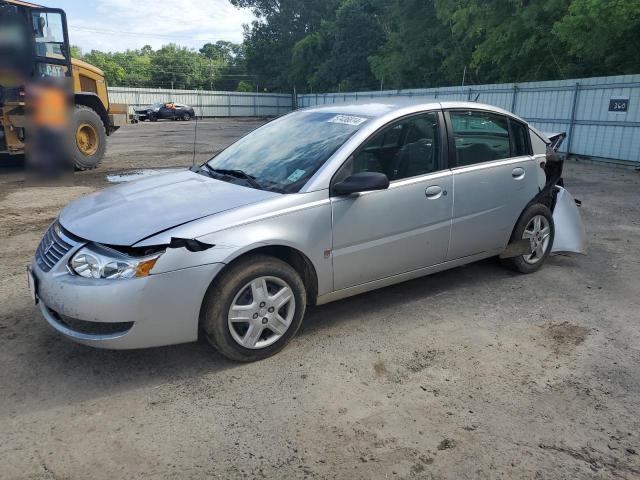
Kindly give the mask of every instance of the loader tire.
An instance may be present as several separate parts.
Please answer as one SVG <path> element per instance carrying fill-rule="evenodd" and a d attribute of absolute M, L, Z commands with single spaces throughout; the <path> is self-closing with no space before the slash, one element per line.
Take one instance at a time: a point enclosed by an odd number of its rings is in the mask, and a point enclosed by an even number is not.
<path fill-rule="evenodd" d="M 104 125 L 99 115 L 92 109 L 83 105 L 76 105 L 73 113 L 72 124 L 72 130 L 74 137 L 72 144 L 71 151 L 75 170 L 88 170 L 96 168 L 102 160 L 105 154 L 106 148 L 106 133 Z"/>

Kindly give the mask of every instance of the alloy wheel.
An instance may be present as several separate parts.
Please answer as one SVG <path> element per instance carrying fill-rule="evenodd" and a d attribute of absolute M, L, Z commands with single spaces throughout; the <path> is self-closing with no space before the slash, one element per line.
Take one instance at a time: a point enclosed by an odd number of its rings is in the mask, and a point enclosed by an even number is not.
<path fill-rule="evenodd" d="M 267 347 L 279 340 L 289 329 L 295 313 L 295 299 L 292 288 L 282 279 L 272 276 L 261 276 L 249 282 L 240 289 L 232 301 L 228 314 L 228 328 L 233 339 L 240 345 L 249 349 L 259 349 Z"/>
<path fill-rule="evenodd" d="M 529 264 L 535 264 L 542 260 L 549 247 L 551 228 L 548 219 L 542 215 L 535 215 L 529 222 L 524 230 L 522 238 L 530 240 L 531 250 L 532 254 L 524 255 L 523 256 L 524 261 Z"/>

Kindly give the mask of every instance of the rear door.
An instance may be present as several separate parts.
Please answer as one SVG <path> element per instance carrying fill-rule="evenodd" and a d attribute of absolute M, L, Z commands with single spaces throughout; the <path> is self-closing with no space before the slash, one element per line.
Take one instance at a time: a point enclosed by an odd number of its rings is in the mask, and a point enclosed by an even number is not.
<path fill-rule="evenodd" d="M 440 110 L 414 115 L 392 122 L 364 143 L 335 175 L 333 184 L 356 172 L 371 171 L 385 173 L 390 179 L 389 189 L 346 196 L 332 196 L 334 289 L 338 290 L 444 262 L 449 241 L 452 203 L 452 175 L 446 164 L 447 143 Z"/>
<path fill-rule="evenodd" d="M 531 154 L 530 140 L 526 134 L 528 130 L 523 124 L 507 116 L 480 110 L 456 110 L 445 111 L 450 143 L 450 161 L 453 166 L 454 199 L 451 238 L 447 260 L 451 260 L 501 249 L 507 244 L 516 221 L 527 204 L 537 194 L 537 165 Z"/>

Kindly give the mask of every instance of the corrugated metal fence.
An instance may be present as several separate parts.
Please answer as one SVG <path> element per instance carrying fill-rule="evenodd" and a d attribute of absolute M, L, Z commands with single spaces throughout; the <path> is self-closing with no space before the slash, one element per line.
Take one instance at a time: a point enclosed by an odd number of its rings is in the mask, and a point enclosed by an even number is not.
<path fill-rule="evenodd" d="M 194 107 L 197 115 L 210 117 L 229 116 L 276 116 L 292 110 L 293 97 L 289 94 L 261 93 L 230 92 L 195 90 L 154 89 L 144 88 L 118 87 L 109 87 L 109 93 L 110 101 L 116 103 L 125 103 L 135 108 L 149 105 L 158 102 L 173 102 L 186 104 Z"/>
<path fill-rule="evenodd" d="M 497 106 L 513 112 L 525 119 L 541 130 L 548 132 L 567 132 L 568 136 L 562 148 L 565 153 L 618 160 L 622 163 L 640 165 L 640 75 L 618 76 L 554 81 L 482 85 L 403 90 L 297 95 L 297 107 L 302 107 L 371 98 L 397 96 L 421 96 L 444 100 L 472 100 Z M 627 111 L 610 111 L 610 107 L 621 109 L 626 102 Z M 618 104 L 614 107 L 612 101 Z"/>

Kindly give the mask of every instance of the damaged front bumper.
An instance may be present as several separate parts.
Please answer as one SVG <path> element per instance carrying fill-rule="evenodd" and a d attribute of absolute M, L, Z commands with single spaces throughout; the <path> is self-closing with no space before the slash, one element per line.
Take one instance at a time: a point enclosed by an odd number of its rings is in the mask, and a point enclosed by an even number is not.
<path fill-rule="evenodd" d="M 201 304 L 210 283 L 224 265 L 216 263 L 191 267 L 159 274 L 153 274 L 146 277 L 121 280 L 89 279 L 70 274 L 66 266 L 70 258 L 77 250 L 73 249 L 54 267 L 48 272 L 43 271 L 34 260 L 31 268 L 37 287 L 37 299 L 42 314 L 50 326 L 67 337 L 77 342 L 95 347 L 114 349 L 133 349 L 189 342 L 197 340 Z"/>

